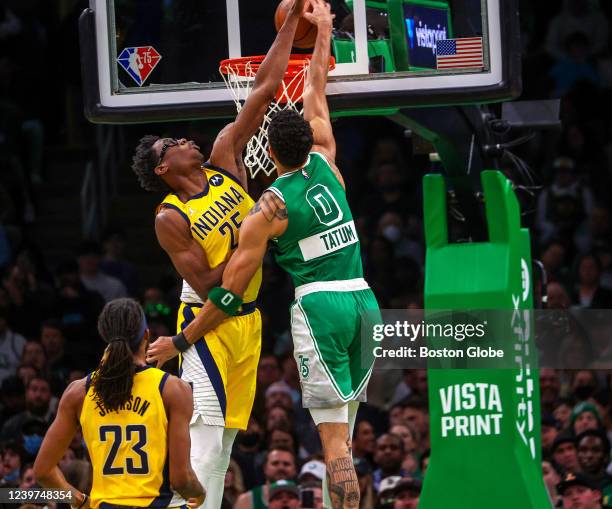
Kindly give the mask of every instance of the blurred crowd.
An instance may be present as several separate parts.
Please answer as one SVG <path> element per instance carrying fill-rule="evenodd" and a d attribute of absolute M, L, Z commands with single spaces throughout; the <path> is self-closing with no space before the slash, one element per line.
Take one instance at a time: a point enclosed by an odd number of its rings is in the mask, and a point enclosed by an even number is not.
<path fill-rule="evenodd" d="M 63 262 L 51 268 L 45 258 L 45 247 L 29 240 L 28 229 L 36 220 L 30 189 L 44 184 L 45 115 L 34 97 L 29 97 L 35 78 L 31 60 L 49 55 L 48 35 L 59 27 L 37 1 L 0 0 L 0 486 L 33 486 L 32 464 L 65 386 L 94 369 L 103 347 L 96 330 L 96 318 L 104 303 L 116 297 L 133 296 L 142 302 L 154 337 L 173 333 L 181 283 L 176 275 L 145 282 L 139 271 L 139 259 L 125 259 L 129 233 L 111 225 L 100 242 L 84 240 L 76 253 L 67 252 Z M 541 133 L 516 151 L 528 164 L 539 187 L 525 199 L 523 223 L 531 229 L 534 258 L 541 259 L 548 277 L 548 308 L 612 309 L 612 241 L 610 215 L 612 172 L 612 58 L 609 23 L 612 4 L 593 0 L 566 0 L 555 7 L 539 2 L 521 2 L 524 58 L 524 97 L 530 99 L 561 98 L 563 128 L 558 132 Z M 268 258 L 259 303 L 264 321 L 263 351 L 258 372 L 256 404 L 247 430 L 239 433 L 226 480 L 226 507 L 322 507 L 321 484 L 324 474 L 319 441 L 309 415 L 301 407 L 298 372 L 292 354 L 288 307 L 293 297 L 291 283 Z M 422 218 L 421 178 L 432 169 L 427 156 L 418 154 L 404 131 L 383 119 L 337 121 L 338 165 L 343 172 L 360 237 L 366 277 L 383 308 L 421 308 L 423 304 L 423 274 L 425 259 Z M 429 457 L 429 421 L 426 370 L 375 373 L 369 390 L 369 403 L 361 407 L 351 447 L 362 493 L 361 508 L 416 508 Z M 609 373 L 586 365 L 580 370 L 540 370 L 543 473 L 553 503 L 564 503 L 557 486 L 562 477 L 574 472 L 588 490 L 601 490 L 605 503 L 612 492 L 610 445 L 612 438 L 612 379 Z M 90 467 L 81 436 L 76 436 L 60 465 L 70 481 L 85 491 L 90 480 Z M 510 167 L 503 170 L 519 180 Z"/>

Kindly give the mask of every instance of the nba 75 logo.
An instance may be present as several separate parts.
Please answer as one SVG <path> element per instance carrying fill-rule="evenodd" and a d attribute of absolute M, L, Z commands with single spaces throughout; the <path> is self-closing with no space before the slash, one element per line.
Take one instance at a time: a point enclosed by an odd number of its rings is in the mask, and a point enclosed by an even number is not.
<path fill-rule="evenodd" d="M 151 46 L 145 46 L 143 47 L 130 47 L 123 50 L 117 59 L 122 68 L 126 71 L 139 86 L 143 85 L 161 59 L 160 54 Z"/>
<path fill-rule="evenodd" d="M 309 362 L 309 358 L 302 355 L 299 355 L 299 365 L 300 373 L 303 379 L 307 379 L 309 375 L 309 368 L 308 364 Z"/>

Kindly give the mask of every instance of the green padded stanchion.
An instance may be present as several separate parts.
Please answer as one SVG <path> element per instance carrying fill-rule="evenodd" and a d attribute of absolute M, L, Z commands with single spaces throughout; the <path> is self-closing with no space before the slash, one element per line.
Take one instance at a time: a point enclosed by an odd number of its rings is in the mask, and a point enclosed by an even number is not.
<path fill-rule="evenodd" d="M 501 331 L 517 366 L 509 369 L 469 369 L 448 368 L 455 360 L 446 361 L 444 369 L 429 369 L 429 391 L 431 456 L 418 509 L 440 509 L 451 507 L 464 509 L 550 509 L 551 504 L 542 479 L 541 460 L 539 382 L 533 338 L 531 267 L 529 232 L 521 227 L 519 205 L 510 183 L 499 171 L 484 171 L 481 177 L 485 197 L 489 242 L 449 244 L 446 208 L 446 184 L 441 175 L 427 175 L 424 180 L 424 205 L 427 254 L 426 263 L 425 310 L 477 310 L 506 309 L 510 324 Z M 467 366 L 463 358 L 461 366 Z"/>

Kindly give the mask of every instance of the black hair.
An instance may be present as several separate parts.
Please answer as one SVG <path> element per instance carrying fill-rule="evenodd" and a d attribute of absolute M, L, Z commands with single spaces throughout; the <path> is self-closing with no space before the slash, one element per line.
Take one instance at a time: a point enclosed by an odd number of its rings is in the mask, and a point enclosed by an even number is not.
<path fill-rule="evenodd" d="M 142 188 L 151 192 L 169 192 L 170 188 L 154 171 L 157 165 L 158 157 L 152 147 L 160 138 L 154 135 L 146 135 L 140 139 L 132 159 L 132 169 L 136 175 Z"/>
<path fill-rule="evenodd" d="M 426 413 L 428 412 L 428 405 L 424 400 L 417 396 L 413 395 L 409 395 L 400 402 L 401 406 L 404 408 L 410 408 L 414 409 L 419 410 Z"/>
<path fill-rule="evenodd" d="M 49 378 L 41 374 L 35 374 L 27 383 L 25 387 L 27 391 L 31 385 L 34 381 L 42 381 L 46 383 L 48 386 L 50 390 L 51 388 L 51 382 Z"/>
<path fill-rule="evenodd" d="M 104 253 L 103 252 L 102 248 L 98 242 L 91 240 L 85 240 L 78 246 L 77 253 L 78 256 L 87 256 L 91 255 L 100 256 Z"/>
<path fill-rule="evenodd" d="M 308 122 L 298 113 L 292 110 L 283 110 L 278 113 L 272 118 L 268 131 L 268 136 L 270 145 L 276 157 L 281 164 L 287 168 L 294 168 L 305 162 L 312 147 L 314 141 L 312 128 Z"/>
<path fill-rule="evenodd" d="M 94 400 L 106 410 L 111 411 L 117 410 L 130 399 L 136 367 L 133 360 L 133 355 L 140 347 L 146 325 L 144 313 L 141 307 L 134 299 L 120 298 L 107 303 L 103 309 L 98 320 L 98 332 L 102 338 L 108 345 L 95 373 L 92 378 L 92 382 L 94 390 Z"/>
<path fill-rule="evenodd" d="M 59 331 L 63 334 L 63 328 L 61 323 L 59 320 L 52 318 L 43 321 L 41 325 L 41 330 L 45 328 L 49 328 L 54 329 Z"/>
<path fill-rule="evenodd" d="M 598 438 L 601 440 L 605 455 L 609 455 L 611 446 L 608 438 L 604 431 L 600 429 L 587 429 L 582 432 L 576 436 L 574 444 L 578 447 L 580 443 L 584 438 L 589 436 Z"/>

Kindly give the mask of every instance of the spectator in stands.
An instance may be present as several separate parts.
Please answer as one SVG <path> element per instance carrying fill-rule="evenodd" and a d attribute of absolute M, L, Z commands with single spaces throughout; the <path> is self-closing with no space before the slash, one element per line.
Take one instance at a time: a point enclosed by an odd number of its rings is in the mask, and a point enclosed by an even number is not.
<path fill-rule="evenodd" d="M 541 443 L 543 456 L 547 458 L 558 432 L 559 425 L 557 421 L 550 415 L 543 415 L 541 423 Z"/>
<path fill-rule="evenodd" d="M 552 412 L 560 394 L 560 382 L 558 374 L 556 370 L 548 368 L 541 368 L 539 376 L 540 384 L 540 400 L 543 414 L 550 413 Z"/>
<path fill-rule="evenodd" d="M 303 465 L 298 476 L 298 481 L 300 484 L 311 483 L 317 483 L 321 484 L 325 478 L 326 474 L 326 470 L 325 463 L 319 459 L 312 459 Z"/>
<path fill-rule="evenodd" d="M 125 251 L 126 239 L 125 232 L 120 229 L 112 229 L 107 231 L 103 239 L 103 246 L 104 254 L 100 264 L 100 270 L 106 274 L 115 278 L 121 281 L 126 289 L 129 295 L 133 297 L 139 294 L 139 282 L 138 273 L 134 265 L 129 262 L 125 259 Z"/>
<path fill-rule="evenodd" d="M 606 47 L 608 43 L 609 27 L 607 19 L 600 10 L 599 0 L 564 0 L 561 12 L 554 17 L 549 26 L 546 41 L 546 49 L 549 54 L 557 59 L 563 58 L 565 48 L 564 43 L 568 36 L 578 32 L 587 37 L 589 42 L 590 54 L 595 55 L 600 54 Z"/>
<path fill-rule="evenodd" d="M 282 361 L 282 380 L 290 387 L 291 395 L 294 405 L 299 405 L 301 408 L 301 388 L 297 364 L 293 355 L 286 355 Z"/>
<path fill-rule="evenodd" d="M 544 245 L 541 256 L 541 260 L 544 266 L 549 283 L 554 282 L 564 283 L 568 278 L 566 265 L 565 261 L 567 249 L 564 243 L 556 239 L 552 239 Z"/>
<path fill-rule="evenodd" d="M 12 304 L 11 315 L 14 326 L 27 337 L 33 336 L 38 333 L 40 323 L 54 311 L 55 297 L 55 290 L 41 278 L 43 269 L 38 252 L 30 248 L 22 248 L 17 256 L 15 265 L 10 270 L 8 276 L 4 281 L 4 287 L 8 292 Z"/>
<path fill-rule="evenodd" d="M 50 383 L 48 379 L 40 376 L 31 379 L 26 389 L 25 398 L 26 409 L 12 417 L 4 423 L 0 431 L 0 441 L 13 440 L 18 440 L 25 424 L 26 423 L 33 420 L 39 420 L 48 426 L 53 416 L 53 411 L 50 404 L 52 395 Z"/>
<path fill-rule="evenodd" d="M 420 468 L 421 476 L 424 478 L 428 467 L 431 451 L 430 449 L 426 449 L 421 455 L 420 460 Z"/>
<path fill-rule="evenodd" d="M 376 439 L 373 426 L 368 420 L 358 420 L 355 426 L 352 442 L 352 451 L 353 457 L 367 462 L 371 465 L 373 462 L 373 457 L 376 446 Z"/>
<path fill-rule="evenodd" d="M 420 452 L 429 448 L 429 415 L 427 407 L 423 400 L 418 397 L 411 397 L 403 402 L 404 411 L 403 412 L 403 419 L 411 428 L 415 430 L 419 437 L 418 450 Z"/>
<path fill-rule="evenodd" d="M 225 477 L 223 499 L 232 507 L 233 507 L 237 499 L 245 490 L 241 469 L 237 462 L 233 459 L 231 459 Z"/>
<path fill-rule="evenodd" d="M 571 416 L 574 405 L 574 400 L 569 398 L 562 398 L 557 401 L 553 410 L 553 414 L 554 418 L 558 421 L 560 425 L 560 429 L 564 430 L 570 427 L 571 420 Z"/>
<path fill-rule="evenodd" d="M 23 458 L 23 450 L 18 441 L 8 441 L 2 449 L 1 456 L 2 463 L 0 466 L 0 487 L 4 488 L 17 487 L 21 483 L 20 474 L 21 468 L 24 463 Z"/>
<path fill-rule="evenodd" d="M 597 484 L 582 474 L 569 472 L 565 474 L 562 480 L 557 486 L 557 490 L 562 499 L 563 509 L 604 509 L 601 502 L 602 494 Z"/>
<path fill-rule="evenodd" d="M 553 93 L 553 97 L 562 97 L 571 91 L 578 82 L 588 82 L 594 85 L 598 84 L 599 78 L 595 66 L 588 60 L 589 48 L 589 41 L 587 36 L 579 31 L 569 35 L 564 42 L 565 51 L 564 57 L 555 64 L 550 71 L 550 76 L 554 79 L 555 87 Z"/>
<path fill-rule="evenodd" d="M 269 490 L 269 500 L 268 505 L 269 509 L 300 509 L 300 494 L 298 488 L 293 481 L 287 480 L 280 480 L 271 484 Z"/>
<path fill-rule="evenodd" d="M 238 497 L 235 505 L 235 509 L 258 509 L 268 506 L 269 494 L 270 485 L 281 480 L 290 480 L 295 478 L 296 474 L 296 465 L 295 456 L 291 450 L 285 449 L 270 449 L 267 453 L 263 471 L 265 478 L 264 484 L 256 486 L 251 490 L 244 493 Z"/>
<path fill-rule="evenodd" d="M 18 376 L 12 376 L 3 380 L 3 381 L 0 387 L 0 423 L 4 423 L 11 417 L 22 411 L 25 406 L 25 400 L 24 395 L 26 386 Z"/>
<path fill-rule="evenodd" d="M 576 264 L 577 270 L 577 278 L 573 296 L 573 303 L 581 308 L 604 309 L 612 308 L 612 291 L 601 286 L 601 268 L 599 260 L 596 256 L 590 254 L 579 256 Z"/>
<path fill-rule="evenodd" d="M 288 411 L 293 411 L 294 406 L 293 401 L 291 388 L 287 383 L 281 380 L 273 383 L 266 389 L 265 396 L 265 408 L 268 409 L 279 406 L 286 409 Z"/>
<path fill-rule="evenodd" d="M 100 267 L 102 252 L 100 246 L 94 242 L 85 242 L 81 244 L 78 253 L 79 274 L 81 281 L 88 290 L 98 292 L 106 302 L 118 298 L 127 297 L 127 290 L 121 281 L 114 277 L 107 275 L 102 272 Z"/>
<path fill-rule="evenodd" d="M 43 321 L 40 335 L 41 343 L 46 353 L 48 369 L 51 375 L 58 378 L 64 382 L 67 378 L 71 367 L 71 363 L 65 350 L 65 338 L 61 324 L 54 319 Z"/>
<path fill-rule="evenodd" d="M 375 491 L 373 485 L 372 469 L 369 463 L 363 459 L 354 457 L 353 460 L 360 488 L 360 504 L 359 509 L 374 509 L 375 501 Z"/>
<path fill-rule="evenodd" d="M 287 426 L 279 426 L 268 431 L 266 439 L 266 450 L 279 449 L 287 449 L 293 452 L 296 457 L 298 457 L 298 441 L 293 431 Z"/>
<path fill-rule="evenodd" d="M 580 403 L 574 407 L 571 418 L 571 428 L 575 437 L 587 430 L 595 430 L 602 429 L 603 425 L 603 422 L 600 414 L 596 407 L 591 403 L 585 401 Z"/>
<path fill-rule="evenodd" d="M 17 370 L 17 376 L 20 378 L 24 385 L 25 388 L 31 379 L 40 374 L 36 368 L 29 364 L 21 364 Z"/>
<path fill-rule="evenodd" d="M 576 437 L 577 451 L 577 455 L 580 472 L 597 483 L 603 492 L 608 491 L 612 492 L 612 478 L 605 472 L 610 458 L 610 443 L 603 431 L 590 429 L 583 432 Z"/>
<path fill-rule="evenodd" d="M 34 462 L 38 453 L 44 437 L 48 428 L 48 424 L 36 418 L 37 419 L 31 419 L 25 422 L 21 428 L 21 441 L 23 445 L 26 461 L 30 462 Z"/>
<path fill-rule="evenodd" d="M 404 453 L 403 441 L 399 436 L 388 433 L 379 437 L 376 442 L 376 447 L 374 455 L 374 462 L 379 468 L 373 471 L 373 476 L 374 486 L 378 491 L 382 480 L 388 477 L 394 476 L 398 476 L 402 477 L 408 474 L 402 470 L 402 464 Z"/>
<path fill-rule="evenodd" d="M 558 467 L 563 472 L 573 472 L 578 471 L 579 467 L 578 463 L 575 439 L 572 435 L 566 432 L 564 432 L 557 435 L 550 450 L 550 456 L 554 465 Z"/>
<path fill-rule="evenodd" d="M 259 423 L 254 416 L 251 416 L 246 430 L 240 431 L 237 435 L 232 455 L 240 467 L 242 474 L 246 490 L 253 488 L 257 484 L 256 463 L 256 459 L 260 449 L 264 433 Z"/>
<path fill-rule="evenodd" d="M 282 375 L 282 371 L 277 357 L 271 354 L 262 355 L 258 366 L 257 383 L 258 388 L 261 388 L 265 392 L 270 385 L 281 380 Z"/>
<path fill-rule="evenodd" d="M 18 487 L 23 490 L 28 490 L 37 487 L 37 484 L 34 476 L 33 465 L 32 463 L 29 463 L 22 467 L 20 476 L 21 478 L 21 483 Z"/>
<path fill-rule="evenodd" d="M 11 330 L 8 325 L 8 319 L 6 310 L 0 307 L 0 383 L 8 377 L 15 374 L 21 358 L 26 341 L 23 336 Z"/>
<path fill-rule="evenodd" d="M 412 478 L 402 478 L 397 484 L 394 489 L 394 500 L 393 509 L 417 509 L 419 501 L 422 485 L 420 481 Z"/>
<path fill-rule="evenodd" d="M 551 503 L 553 507 L 558 507 L 559 497 L 557 490 L 557 486 L 561 479 L 560 474 L 552 464 L 548 461 L 542 461 L 542 469 L 544 482 L 550 497 Z"/>
<path fill-rule="evenodd" d="M 22 355 L 21 362 L 22 364 L 34 367 L 40 374 L 46 374 L 48 367 L 46 354 L 44 348 L 40 342 L 32 340 L 30 340 L 25 343 Z"/>
<path fill-rule="evenodd" d="M 583 369 L 574 372 L 571 381 L 571 390 L 572 394 L 576 399 L 578 401 L 585 401 L 592 397 L 597 391 L 599 387 L 599 383 L 595 371 Z"/>
<path fill-rule="evenodd" d="M 547 300 L 546 309 L 569 309 L 571 304 L 571 300 L 569 295 L 567 291 L 560 283 L 556 282 L 550 282 L 547 286 Z"/>
<path fill-rule="evenodd" d="M 412 475 L 418 471 L 418 456 L 417 449 L 418 437 L 415 431 L 406 423 L 399 423 L 389 427 L 389 432 L 402 438 L 404 446 L 404 455 L 402 463 L 402 468 L 407 474 Z"/>
<path fill-rule="evenodd" d="M 314 509 L 323 509 L 323 491 L 321 482 L 315 481 L 308 482 L 299 484 L 300 496 L 300 509 L 306 509 L 311 507 Z M 312 499 L 310 501 L 308 497 Z"/>
<path fill-rule="evenodd" d="M 594 200 L 592 192 L 580 179 L 577 173 L 575 163 L 572 159 L 565 157 L 558 157 L 553 163 L 555 174 L 553 183 L 545 188 L 541 193 L 538 200 L 536 222 L 540 235 L 540 243 L 545 244 L 554 238 L 567 238 L 572 239 L 577 228 L 581 226 L 592 212 L 594 205 Z"/>
<path fill-rule="evenodd" d="M 61 263 L 57 270 L 57 275 L 59 294 L 56 313 L 62 324 L 67 339 L 71 344 L 71 349 L 77 348 L 74 356 L 84 354 L 86 349 L 91 349 L 91 344 L 87 344 L 87 339 L 97 337 L 96 325 L 98 316 L 104 305 L 104 301 L 98 292 L 87 290 L 79 276 L 78 264 L 73 260 L 68 260 Z M 97 359 L 92 353 L 90 359 Z"/>

